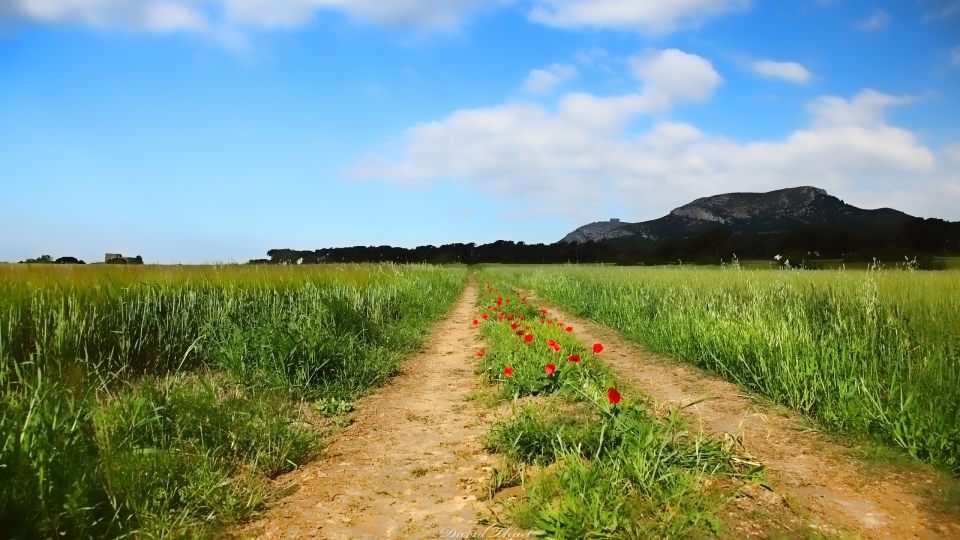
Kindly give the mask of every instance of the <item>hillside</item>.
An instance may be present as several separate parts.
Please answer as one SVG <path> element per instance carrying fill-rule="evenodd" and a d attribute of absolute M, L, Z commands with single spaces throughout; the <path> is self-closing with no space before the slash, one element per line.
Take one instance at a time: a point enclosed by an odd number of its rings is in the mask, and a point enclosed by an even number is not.
<path fill-rule="evenodd" d="M 672 237 L 691 237 L 717 227 L 725 227 L 735 234 L 750 234 L 783 232 L 807 226 L 854 228 L 883 228 L 898 227 L 912 218 L 909 214 L 887 208 L 867 210 L 850 205 L 818 188 L 806 186 L 761 193 L 732 193 L 700 198 L 674 209 L 667 215 L 658 219 L 637 223 L 622 223 L 618 221 L 590 223 L 566 235 L 561 241 L 575 243 L 634 237 L 657 241 Z"/>

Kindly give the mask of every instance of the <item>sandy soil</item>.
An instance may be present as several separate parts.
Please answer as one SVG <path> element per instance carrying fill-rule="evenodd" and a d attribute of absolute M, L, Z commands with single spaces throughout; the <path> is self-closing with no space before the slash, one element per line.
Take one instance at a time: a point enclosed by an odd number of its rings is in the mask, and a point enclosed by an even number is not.
<path fill-rule="evenodd" d="M 747 517 L 752 512 L 763 510 L 779 514 L 787 507 L 792 515 L 824 532 L 846 534 L 853 533 L 869 539 L 960 538 L 960 507 L 944 508 L 943 490 L 959 486 L 957 480 L 923 467 L 868 467 L 854 456 L 851 449 L 812 429 L 809 421 L 783 407 L 772 406 L 759 397 L 692 366 L 673 361 L 651 353 L 638 344 L 623 338 L 610 328 L 571 316 L 537 298 L 538 304 L 548 308 L 568 324 L 572 324 L 578 337 L 588 344 L 599 342 L 606 347 L 601 355 L 621 377 L 649 395 L 660 412 L 706 399 L 682 410 L 691 419 L 694 428 L 713 435 L 734 437 L 748 454 L 766 466 L 767 477 L 772 481 L 773 493 L 751 485 L 729 509 L 744 516 L 743 525 L 736 533 L 746 536 L 766 536 L 765 531 L 755 530 Z"/>
<path fill-rule="evenodd" d="M 465 399 L 481 385 L 474 374 L 479 333 L 470 324 L 475 315 L 476 285 L 471 282 L 449 316 L 437 325 L 425 351 L 404 363 L 403 372 L 361 404 L 352 424 L 328 447 L 319 461 L 277 480 L 280 485 L 296 483 L 298 490 L 278 503 L 259 521 L 246 526 L 243 536 L 267 539 L 290 538 L 344 539 L 421 538 L 441 538 L 477 530 L 476 514 L 487 507 L 476 500 L 486 492 L 493 458 L 484 451 L 480 438 L 486 431 L 488 411 Z"/>

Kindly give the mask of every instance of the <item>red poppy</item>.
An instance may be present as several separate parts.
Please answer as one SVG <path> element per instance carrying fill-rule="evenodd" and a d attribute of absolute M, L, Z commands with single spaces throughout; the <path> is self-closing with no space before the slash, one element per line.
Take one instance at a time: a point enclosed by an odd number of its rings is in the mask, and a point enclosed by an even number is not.
<path fill-rule="evenodd" d="M 526 297 L 523 297 L 521 301 L 522 303 L 526 303 Z"/>
<path fill-rule="evenodd" d="M 619 392 L 614 388 L 609 388 L 608 393 L 608 399 L 610 404 L 615 405 L 619 404 L 621 400 L 621 396 Z"/>
<path fill-rule="evenodd" d="M 517 330 L 516 335 L 521 336 L 523 336 L 525 332 L 522 330 Z"/>
<path fill-rule="evenodd" d="M 499 310 L 498 307 L 494 307 L 493 310 L 493 311 L 497 311 Z"/>
<path fill-rule="evenodd" d="M 530 343 L 534 341 L 534 337 L 532 333 L 528 334 L 524 337 L 525 344 L 526 343 Z"/>
<path fill-rule="evenodd" d="M 547 375 L 552 375 L 556 372 L 556 368 L 555 364 L 551 363 L 550 363 L 545 366 L 545 371 Z"/>
<path fill-rule="evenodd" d="M 524 320 L 525 318 L 525 317 L 521 315 L 519 318 L 519 320 Z"/>
<path fill-rule="evenodd" d="M 540 322 L 542 324 L 546 323 L 545 322 L 545 321 L 541 319 Z"/>
<path fill-rule="evenodd" d="M 604 348 L 602 344 L 598 343 L 597 343 L 593 345 L 593 351 L 594 353 L 598 353 L 602 352 Z"/>
<path fill-rule="evenodd" d="M 568 361 L 577 363 L 580 362 L 581 358 L 579 355 L 572 355 L 568 357 Z"/>
<path fill-rule="evenodd" d="M 510 366 L 506 366 L 504 369 L 504 374 L 508 377 L 512 377 L 513 373 L 513 368 Z"/>
<path fill-rule="evenodd" d="M 482 349 L 476 353 L 478 357 L 483 357 L 484 355 L 484 350 Z"/>
<path fill-rule="evenodd" d="M 547 345 L 551 347 L 552 347 L 558 343 L 555 340 L 551 339 L 550 338 L 547 342 Z"/>
<path fill-rule="evenodd" d="M 546 314 L 547 312 L 547 310 L 546 309 L 542 309 L 541 312 L 542 314 Z"/>
<path fill-rule="evenodd" d="M 568 326 L 565 330 L 568 332 L 572 332 L 573 330 L 573 328 Z"/>
<path fill-rule="evenodd" d="M 487 308 L 488 309 L 492 309 L 492 305 L 488 305 Z"/>
<path fill-rule="evenodd" d="M 510 303 L 510 299 L 506 299 L 505 301 L 506 303 Z"/>
<path fill-rule="evenodd" d="M 476 326 L 477 325 L 479 324 L 479 321 L 475 319 L 475 320 L 472 321 L 472 324 Z"/>
<path fill-rule="evenodd" d="M 508 316 L 507 319 L 508 321 L 513 320 L 514 316 L 512 315 L 510 316 Z"/>
<path fill-rule="evenodd" d="M 511 329 L 515 330 L 519 327 L 519 323 L 515 323 L 511 324 Z"/>
<path fill-rule="evenodd" d="M 487 319 L 488 317 L 488 315 L 484 313 L 480 316 L 484 319 Z"/>
<path fill-rule="evenodd" d="M 525 325 L 525 328 L 528 329 L 531 327 L 529 325 Z"/>

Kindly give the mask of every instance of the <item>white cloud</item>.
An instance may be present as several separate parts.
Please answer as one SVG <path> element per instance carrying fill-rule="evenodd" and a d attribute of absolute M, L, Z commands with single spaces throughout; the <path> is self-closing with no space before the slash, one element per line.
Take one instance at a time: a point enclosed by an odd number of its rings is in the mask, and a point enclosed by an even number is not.
<path fill-rule="evenodd" d="M 635 56 L 630 59 L 630 65 L 635 75 L 646 83 L 643 93 L 648 96 L 667 100 L 666 108 L 679 99 L 699 103 L 709 100 L 713 92 L 723 81 L 710 62 L 704 58 L 675 49 L 668 49 L 663 51 L 651 52 Z"/>
<path fill-rule="evenodd" d="M 919 100 L 914 96 L 893 96 L 870 89 L 864 89 L 852 101 L 833 96 L 821 96 L 808 105 L 808 109 L 814 116 L 815 124 L 823 126 L 846 125 L 866 126 L 866 127 L 886 125 L 885 110 L 890 107 L 909 104 Z"/>
<path fill-rule="evenodd" d="M 10 0 L 0 3 L 0 18 L 11 18 L 49 24 L 75 24 L 99 28 L 128 28 L 142 31 L 165 32 L 180 30 L 203 31 L 208 27 L 205 16 L 193 3 L 172 1 L 94 0 Z"/>
<path fill-rule="evenodd" d="M 805 67 L 798 63 L 794 62 L 778 62 L 770 60 L 759 60 L 752 63 L 751 68 L 757 73 L 765 77 L 772 78 L 777 78 L 800 84 L 806 84 L 811 79 L 812 75 Z"/>
<path fill-rule="evenodd" d="M 173 30 L 208 31 L 212 28 L 221 33 L 239 28 L 256 28 L 267 29 L 296 27 L 309 23 L 320 11 L 329 10 L 341 12 L 356 20 L 391 27 L 409 27 L 425 29 L 454 29 L 468 16 L 479 11 L 517 4 L 520 0 L 0 0 L 0 18 L 43 24 L 64 24 L 149 32 L 165 32 Z M 552 26 L 574 28 L 585 27 L 623 29 L 663 33 L 685 24 L 695 23 L 720 14 L 750 8 L 750 0 L 531 0 L 532 6 L 529 15 L 531 20 Z"/>
<path fill-rule="evenodd" d="M 881 30 L 887 26 L 891 19 L 890 15 L 882 10 L 878 10 L 869 17 L 855 22 L 853 26 L 858 30 L 871 31 Z"/>
<path fill-rule="evenodd" d="M 176 30 L 205 31 L 214 26 L 265 28 L 295 27 L 308 23 L 319 10 L 334 10 L 343 12 L 357 20 L 388 26 L 401 26 L 431 29 L 456 27 L 464 17 L 476 11 L 511 3 L 515 0 L 0 0 L 0 19 L 4 18 L 43 24 L 69 24 L 101 28 L 119 28 L 136 31 L 161 32 Z"/>
<path fill-rule="evenodd" d="M 403 152 L 393 158 L 371 153 L 344 173 L 352 179 L 394 182 L 420 188 L 441 181 L 456 181 L 475 191 L 504 198 L 504 211 L 524 211 L 534 214 L 558 214 L 581 220 L 595 217 L 592 211 L 607 203 L 628 204 L 639 216 L 656 217 L 699 196 L 734 191 L 761 191 L 812 184 L 865 206 L 889 206 L 943 216 L 947 208 L 960 207 L 960 146 L 944 148 L 941 160 L 910 131 L 884 122 L 884 108 L 910 102 L 914 98 L 892 96 L 866 89 L 850 99 L 823 95 L 808 106 L 811 123 L 780 140 L 739 142 L 706 133 L 689 123 L 662 121 L 638 136 L 622 132 L 629 119 L 662 105 L 640 94 L 603 98 L 586 94 L 564 95 L 554 113 L 532 103 L 510 103 L 494 107 L 457 111 L 441 121 L 420 124 L 405 131 Z"/>
<path fill-rule="evenodd" d="M 636 30 L 653 33 L 666 33 L 681 25 L 699 22 L 707 18 L 730 12 L 748 9 L 751 4 L 751 0 L 547 0 L 535 0 L 535 4 L 529 16 L 533 20 L 547 25 L 565 28 L 594 28 Z"/>
<path fill-rule="evenodd" d="M 532 69 L 523 84 L 523 88 L 528 91 L 534 93 L 543 93 L 548 91 L 557 85 L 565 81 L 575 77 L 579 74 L 576 67 L 568 64 L 558 64 L 554 63 L 545 69 Z"/>

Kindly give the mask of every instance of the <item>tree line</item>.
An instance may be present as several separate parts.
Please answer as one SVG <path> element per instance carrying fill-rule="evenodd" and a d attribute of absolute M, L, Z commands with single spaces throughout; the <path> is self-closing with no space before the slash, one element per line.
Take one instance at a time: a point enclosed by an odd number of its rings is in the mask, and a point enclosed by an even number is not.
<path fill-rule="evenodd" d="M 358 246 L 310 250 L 272 249 L 267 252 L 268 259 L 250 260 L 252 264 L 297 264 L 377 262 L 445 264 L 450 263 L 476 264 L 485 263 L 525 264 L 564 263 L 671 264 L 679 261 L 706 264 L 718 264 L 735 256 L 740 259 L 770 259 L 776 256 L 813 264 L 819 259 L 870 260 L 874 258 L 888 262 L 895 262 L 914 257 L 927 258 L 960 254 L 960 223 L 934 219 L 915 218 L 898 227 L 882 228 L 803 227 L 779 233 L 735 234 L 729 228 L 719 227 L 691 237 L 668 238 L 658 242 L 630 237 L 581 243 L 531 244 L 502 240 L 487 244 L 457 243 L 438 246 L 429 245 L 407 248 L 388 246 Z"/>

